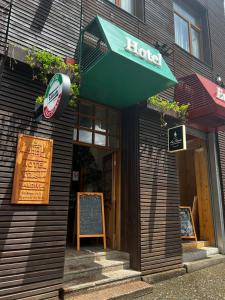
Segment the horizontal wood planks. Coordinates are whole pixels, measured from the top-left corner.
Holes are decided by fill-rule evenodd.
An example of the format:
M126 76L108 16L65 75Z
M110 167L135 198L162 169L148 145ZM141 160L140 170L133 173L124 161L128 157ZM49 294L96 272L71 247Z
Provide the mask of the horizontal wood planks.
M14 0L13 3L12 13L10 21L9 42L16 45L28 48L32 48L34 46L37 48L43 48L64 56L74 56L75 49L78 41L80 30L81 0L60 1L58 0L40 1L30 0L29 3L25 0Z
M140 196L140 233L141 241L140 245L141 257L141 270L143 274L148 274L160 272L178 268L182 266L182 255L180 233L179 207L180 199L178 181L176 173L176 155L167 153L167 136L166 131L160 129L159 114L146 109L141 111L139 117L139 150Z
M222 194L223 200L223 204L224 214L225 216L225 132L223 131L219 131L217 135L217 146L218 152L219 166L221 182Z
M71 173L72 153L73 119L73 111L68 109L60 121L51 122L43 121L37 124L33 119L33 114L35 98L42 91L42 87L32 79L31 73L28 67L16 64L13 71L6 67L0 87L0 201L0 300L25 299L58 299L58 291L61 286L63 276L65 243L67 226L67 213ZM49 205L11 205L12 187L18 137L19 133L54 139Z

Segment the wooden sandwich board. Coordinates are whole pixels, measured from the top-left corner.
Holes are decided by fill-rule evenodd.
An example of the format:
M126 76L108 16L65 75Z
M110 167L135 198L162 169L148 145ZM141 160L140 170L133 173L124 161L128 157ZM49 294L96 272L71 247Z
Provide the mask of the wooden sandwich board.
M77 195L77 251L81 250L80 249L80 239L83 238L102 237L103 239L104 250L106 250L106 240L105 225L104 206L103 193L87 192L78 192Z

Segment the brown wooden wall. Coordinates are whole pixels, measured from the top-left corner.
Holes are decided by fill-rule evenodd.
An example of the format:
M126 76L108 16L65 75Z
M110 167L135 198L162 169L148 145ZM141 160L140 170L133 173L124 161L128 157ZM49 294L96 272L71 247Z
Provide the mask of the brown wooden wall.
M8 42L26 48L30 48L34 47L47 49L57 54L65 56L73 56L78 41L80 29L81 0L57 1L59 0L14 0L13 3L12 13L10 22Z
M167 152L167 136L166 131L162 131L160 126L158 113L146 109L140 112L139 119L139 150L140 194L140 229L141 243L140 247L141 251L141 270L143 274L150 274L169 270L176 269L182 266L179 211L180 200L178 180L176 172L176 156Z
M218 152L219 166L221 181L222 194L224 211L224 217L225 215L225 132L223 131L219 131L217 135L217 146Z
M0 300L24 299L28 300L43 299L58 299L58 290L61 284L63 275L65 245L67 225L67 211L71 173L72 150L73 116L72 111L67 111L60 121L51 122L43 121L37 124L33 120L34 99L40 92L41 86L31 80L31 72L19 64L13 71L6 67L0 89ZM11 205L12 188L18 133L22 133L54 139L52 173L51 178L50 201L48 206L35 205Z
M131 267L137 270L140 270L140 221L139 198L139 171L138 167L139 163L139 157L138 155L139 151L138 146L139 142L138 135L138 116L135 108L131 108L123 111L122 118L122 172L121 193L122 191L121 200L121 246L123 251L130 253Z

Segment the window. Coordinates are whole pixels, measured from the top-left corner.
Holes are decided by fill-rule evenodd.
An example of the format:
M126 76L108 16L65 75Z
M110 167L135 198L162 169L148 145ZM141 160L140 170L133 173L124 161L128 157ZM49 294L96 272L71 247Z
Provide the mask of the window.
M109 0L109 1L125 10L130 13L133 14L134 14L134 0Z
M110 2L126 11L131 14L134 15L140 19L143 19L144 17L144 0L107 0Z
M75 118L74 141L78 143L84 144L90 144L102 147L106 147L111 149L115 149L119 148L120 138L120 116L119 112L113 109L106 107L102 105L93 103L89 101L80 100L76 110Z
M174 17L175 37L175 41L180 47L189 52L194 56L200 59L204 59L203 48L203 37L204 33L203 28L203 23L202 16L205 16L198 10L200 9L195 9L188 6L184 1L180 0L174 0Z

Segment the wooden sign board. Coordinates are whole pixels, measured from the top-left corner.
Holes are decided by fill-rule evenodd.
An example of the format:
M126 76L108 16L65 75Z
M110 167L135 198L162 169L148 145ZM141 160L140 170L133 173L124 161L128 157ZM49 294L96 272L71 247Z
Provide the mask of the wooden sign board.
M180 206L180 211L181 229L181 238L184 239L192 239L197 240L195 228L191 211L191 207L185 206Z
M48 204L49 202L50 181L51 177L52 156L53 144L53 140L47 139L26 135L20 134L18 138L16 161L14 176L13 186L12 201L13 204Z
M80 251L80 238L95 237L103 237L104 248L106 251L106 240L105 227L104 206L103 193L77 193L77 250Z

